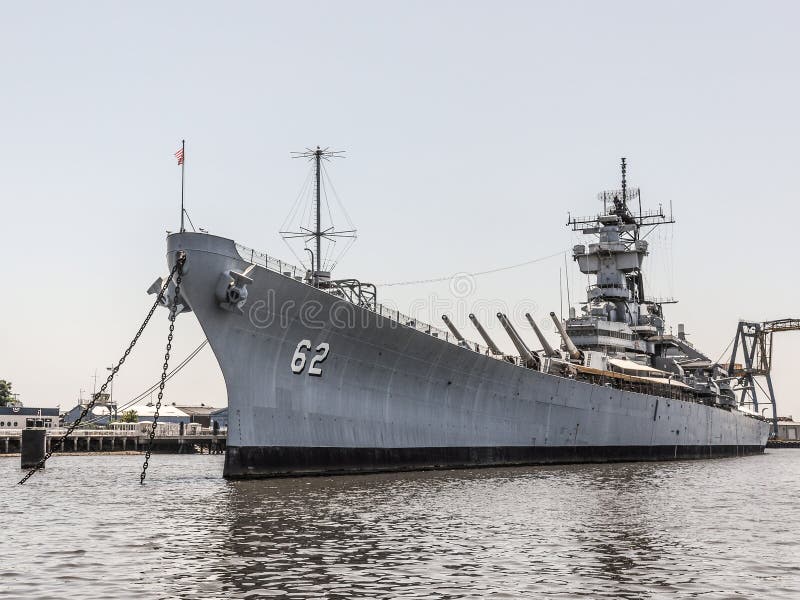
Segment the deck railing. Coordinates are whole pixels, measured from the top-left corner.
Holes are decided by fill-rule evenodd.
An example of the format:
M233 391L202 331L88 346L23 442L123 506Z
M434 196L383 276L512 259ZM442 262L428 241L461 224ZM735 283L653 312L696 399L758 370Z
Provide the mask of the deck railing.
M145 434L138 431L117 430L103 429L75 429L70 437L137 437ZM8 428L0 429L0 437L15 437L19 436L24 428L20 427L18 428ZM57 437L63 435L67 432L67 428L46 428L46 437Z
M137 438L149 436L149 427L147 431L110 429L75 429L69 437L116 438ZM211 429L205 428L195 432L185 431L182 437L176 428L166 429L159 428L156 432L156 437L167 437L171 438L188 437L192 438L205 437L211 438L216 437L225 437L227 433L227 428L221 428L216 436ZM15 438L20 436L24 428L0 428L0 438L9 437ZM48 428L45 435L50 438L62 436L67 432L67 428Z
M390 308L378 303L375 307L374 312L403 326L408 327L461 347L486 355L493 356L487 346L468 340L461 344L450 331L423 322L416 318L404 314L397 310ZM236 249L242 259L256 265L296 280L307 285L305 280L306 270L243 245L236 243ZM331 290L320 288L320 290L333 295ZM343 299L338 294L336 298Z
M242 245L236 242L236 250L243 259L251 263L268 269L269 270L288 276L294 279L300 278L304 278L306 274L306 269L298 267L287 262L279 260L264 253Z

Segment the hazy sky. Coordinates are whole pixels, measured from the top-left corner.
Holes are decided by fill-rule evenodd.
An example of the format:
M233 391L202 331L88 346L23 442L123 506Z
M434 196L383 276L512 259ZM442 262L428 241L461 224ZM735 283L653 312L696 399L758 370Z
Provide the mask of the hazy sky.
M10 379L26 404L68 408L122 351L153 300L144 291L165 269L165 231L178 228L180 173L172 153L187 139L186 198L194 224L283 258L292 258L277 232L306 176L306 166L288 153L321 143L348 153L329 170L360 236L335 275L387 283L490 270L567 250L580 241L564 225L569 211L582 216L599 210L596 192L619 185L618 157L628 156L630 184L640 186L646 208L673 203L677 226L653 234L647 274L651 293L681 299L666 312L672 326L684 321L691 339L715 359L732 339L738 319L800 317L793 239L797 238L800 111L800 5L792 2L252 2L5 2L0 20L0 246L5 284L0 302L0 378ZM436 307L426 317L440 325L440 302L448 303L462 330L479 339L464 318L474 304L534 305L538 319L559 308L559 258L475 278L475 289L467 298L454 298L447 283L379 288L380 298L405 311L427 304ZM115 394L121 403L158 378L167 322L161 310L116 383ZM167 401L226 405L223 379L209 348L168 385ZM780 413L800 415L793 365L800 363L800 334L776 337L774 365ZM193 315L177 321L175 364L204 339ZM571 300L583 299L585 281L570 261Z

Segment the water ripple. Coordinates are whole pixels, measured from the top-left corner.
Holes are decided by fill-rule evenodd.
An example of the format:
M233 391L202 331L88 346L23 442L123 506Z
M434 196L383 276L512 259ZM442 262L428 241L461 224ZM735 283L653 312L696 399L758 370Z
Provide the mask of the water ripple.
M240 482L222 481L220 456L157 456L144 487L138 485L139 456L56 457L24 487L14 485L20 474L17 458L0 458L0 507L5 555L0 564L0 597L7 598L323 598L621 598L625 599L666 598L800 598L800 554L795 540L800 518L793 499L800 485L800 450L779 450L763 456L695 462L565 466Z

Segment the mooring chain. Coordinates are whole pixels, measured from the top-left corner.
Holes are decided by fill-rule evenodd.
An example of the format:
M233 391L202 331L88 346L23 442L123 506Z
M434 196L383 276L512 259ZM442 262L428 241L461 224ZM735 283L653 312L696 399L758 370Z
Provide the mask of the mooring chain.
M149 435L148 447L147 448L140 478L140 484L143 485L146 477L146 472L149 466L149 462L154 443L159 415L168 373L169 362L173 338L175 322L177 315L177 301L179 296L182 277L182 267L185 257L179 257L178 261L175 265L178 267L175 287L174 300L170 308L169 319L170 323L160 383L153 419Z
M78 417L68 428L66 432L51 444L51 448L44 456L17 484L22 485L43 467L52 454L60 449L66 440L82 422L94 407L97 401L103 395L115 376L130 354L162 300L168 287L176 273L180 275L186 255L181 252L172 270L160 290L154 303L140 327L127 348L110 373L98 392L94 394L92 399L82 411Z

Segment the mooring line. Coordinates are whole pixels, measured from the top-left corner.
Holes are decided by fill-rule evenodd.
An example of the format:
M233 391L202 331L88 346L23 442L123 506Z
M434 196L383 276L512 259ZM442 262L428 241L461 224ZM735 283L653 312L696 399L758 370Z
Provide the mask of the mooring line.
M144 484L154 442L158 419L166 383L175 324L175 320L177 316L177 300L180 294L180 289L182 278L182 268L185 261L185 256L180 256L176 262L177 274L175 289L172 306L170 308L169 320L170 322L164 359L156 406L149 436L149 441L140 477L140 485Z
M94 407L98 399L103 395L122 365L130 354L163 298L166 291L176 272L182 270L182 266L185 261L185 255L181 253L169 275L163 284L155 301L137 332L121 357L111 371L105 382L87 405L73 424L68 428L66 432L55 441L51 443L51 448L37 464L29 470L27 474L19 481L17 485L22 485L44 466L47 460L62 447L67 438L81 423L86 416ZM176 305L177 293L173 301L173 309Z

